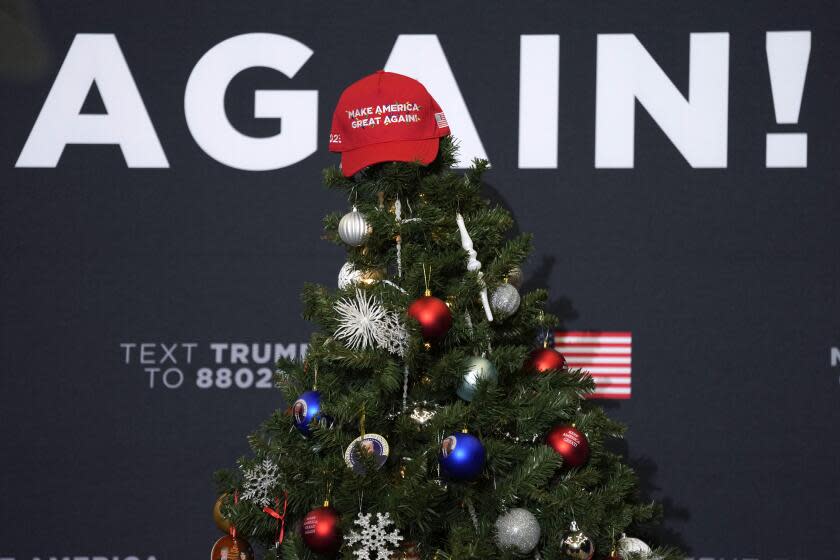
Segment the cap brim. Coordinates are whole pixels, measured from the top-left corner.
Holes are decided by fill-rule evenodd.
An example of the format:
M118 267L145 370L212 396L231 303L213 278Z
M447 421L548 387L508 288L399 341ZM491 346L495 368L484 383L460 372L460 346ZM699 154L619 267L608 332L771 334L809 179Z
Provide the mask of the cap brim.
M413 162L417 161L423 165L428 165L437 157L439 146L439 137L427 139L386 142L369 145L355 149L342 152L341 167L343 175L350 177L365 167L378 163L393 161Z

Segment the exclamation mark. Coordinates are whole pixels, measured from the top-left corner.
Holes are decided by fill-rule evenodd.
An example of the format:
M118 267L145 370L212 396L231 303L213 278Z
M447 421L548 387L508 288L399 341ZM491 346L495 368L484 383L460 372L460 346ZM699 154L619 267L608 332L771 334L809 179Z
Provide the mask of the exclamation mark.
M785 125L798 123L811 47L811 31L806 31L766 32L766 48L776 123ZM766 138L766 168L807 168L807 133L786 133L767 133Z

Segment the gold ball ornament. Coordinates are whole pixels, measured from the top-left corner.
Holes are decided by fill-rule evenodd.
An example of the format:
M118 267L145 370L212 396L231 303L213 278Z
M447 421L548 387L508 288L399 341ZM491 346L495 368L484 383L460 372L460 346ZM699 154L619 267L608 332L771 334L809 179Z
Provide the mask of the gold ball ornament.
M218 497L213 508L213 514L214 522L222 533L229 533L231 527L231 523L228 518L223 515L221 509L224 503L229 497L229 495L225 493Z
M369 286L378 282L385 278L385 270L376 268L364 270L356 269L351 263L347 262L342 267L339 273L337 285L340 289L344 289L353 285L360 285Z
M359 279L359 283L366 285L371 285L385 278L385 274L384 270L380 269L370 269L361 272Z
M581 531L575 521L572 521L569 529L564 535L561 542L562 560L591 560L595 552L595 547L590 537Z

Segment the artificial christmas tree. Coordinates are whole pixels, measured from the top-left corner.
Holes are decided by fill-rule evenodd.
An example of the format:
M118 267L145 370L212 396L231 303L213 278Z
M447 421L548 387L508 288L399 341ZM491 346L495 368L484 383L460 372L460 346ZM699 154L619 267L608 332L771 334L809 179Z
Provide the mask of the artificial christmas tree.
M431 97L424 104L409 99L388 106L353 100L361 109L340 109L336 118L366 119L385 106L392 113L418 114L421 123L434 112L432 132L407 142L434 139L436 157L429 159L426 143L422 158L388 157L380 144L374 152L353 155L351 166L325 171L325 184L348 194L353 228L336 212L325 219L326 236L348 249L338 289L308 284L303 290L304 316L318 325L304 361L278 363L277 380L290 410L278 410L250 439L254 457L240 459L239 470L219 473L219 491L241 496L230 509L230 519L241 535L267 546L268 558L307 559L323 557L456 559L567 558L572 548L607 559L621 533L631 533L657 516L658 506L637 503L635 474L604 446L608 439L622 436L623 428L585 397L594 387L585 371L563 369L563 360L543 361L560 367L535 367L531 356L538 336L556 322L544 309L546 290L521 292L521 266L530 252L529 235L507 236L514 222L506 210L491 205L480 195L487 162L477 160L465 174L452 172L456 147ZM381 122L366 125L360 134L384 134ZM656 558L677 559L675 551L655 550ZM333 131L346 147L351 131ZM372 75L379 85L390 76Z

